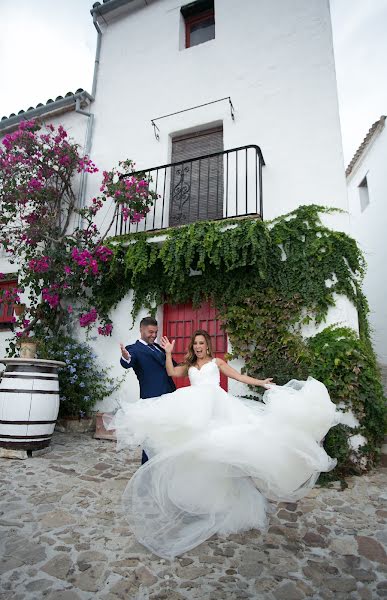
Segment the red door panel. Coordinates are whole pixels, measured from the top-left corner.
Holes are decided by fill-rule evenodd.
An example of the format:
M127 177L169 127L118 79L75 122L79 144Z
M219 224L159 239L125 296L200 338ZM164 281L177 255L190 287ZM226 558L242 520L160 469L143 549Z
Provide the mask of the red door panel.
M215 357L223 358L227 350L227 336L224 330L221 329L221 322L217 316L216 310L207 303L202 304L199 309L193 309L192 304L164 305L164 313L163 334L167 336L170 340L176 339L174 354L174 359L178 362L183 362L193 332L198 329L204 329L210 334ZM189 379L187 377L174 379L177 388L183 387L189 385ZM227 378L221 374L221 387L227 391Z

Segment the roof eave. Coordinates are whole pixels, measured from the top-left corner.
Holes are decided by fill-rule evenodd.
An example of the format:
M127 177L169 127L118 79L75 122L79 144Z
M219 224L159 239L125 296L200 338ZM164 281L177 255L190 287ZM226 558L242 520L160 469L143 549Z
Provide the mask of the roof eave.
M383 129L385 125L386 117L385 115L382 115L379 120L374 123L373 124L362 142L355 153L352 159L348 165L346 169L346 178L349 179L353 176L362 160L369 150L372 145L374 141Z
M53 115L69 111L75 109L77 100L81 101L81 105L89 104L93 101L93 97L86 91L81 91L75 93L30 110L21 112L21 113L0 121L0 134L4 134L16 129L20 121L33 119L48 115Z
M90 11L91 15L96 18L99 16L103 16L126 5L136 1L137 0L109 0L101 4L98 2L95 3ZM143 3L146 4L146 0L143 0Z

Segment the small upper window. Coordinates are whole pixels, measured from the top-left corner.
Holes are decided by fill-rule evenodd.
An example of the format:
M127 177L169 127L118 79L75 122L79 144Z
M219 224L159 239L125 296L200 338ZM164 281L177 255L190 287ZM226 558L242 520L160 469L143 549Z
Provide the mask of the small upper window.
M366 209L370 202L369 196L368 185L367 176L365 176L361 182L358 187L359 188L359 192L360 202L361 212L362 212Z
M199 0L182 7L181 12L183 16L185 24L185 47L188 48L205 42L215 38L215 28L214 5L214 0Z

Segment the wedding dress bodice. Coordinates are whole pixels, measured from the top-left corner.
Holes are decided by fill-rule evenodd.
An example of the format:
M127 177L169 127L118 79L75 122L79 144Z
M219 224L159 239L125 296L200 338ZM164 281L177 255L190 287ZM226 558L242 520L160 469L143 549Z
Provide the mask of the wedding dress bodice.
M200 370L193 366L189 367L188 374L191 386L210 385L220 386L220 372L218 367L216 363L216 359L214 359L210 362L206 363L202 366Z

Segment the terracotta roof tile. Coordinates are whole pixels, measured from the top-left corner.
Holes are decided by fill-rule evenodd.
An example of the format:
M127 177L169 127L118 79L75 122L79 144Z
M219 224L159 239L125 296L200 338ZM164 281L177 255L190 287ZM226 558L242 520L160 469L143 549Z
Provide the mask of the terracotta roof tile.
M25 110L21 110L17 113L12 113L8 116L3 116L0 121L0 132L12 128L17 127L18 123L23 119L27 119L32 118L52 112L64 110L65 111L72 110L76 103L77 98L83 104L91 102L94 99L86 91L81 88L76 90L76 92L69 92L64 96L57 96L54 101L52 98L47 100L45 104L40 103L35 107L30 107Z
M44 104L42 103L38 103L36 107L29 107L28 109L24 110L20 110L17 114L19 115L28 113L28 112L44 106ZM81 87L74 92L69 92L64 96L66 97L70 97L74 95L85 91ZM3 121L15 116L16 116L15 113L11 113L9 116L5 116L1 117L1 121ZM49 98L46 102L46 106L47 105L54 102L54 100L50 99ZM55 98L55 102L60 100L63 99L63 96L58 96Z
M346 170L346 176L349 176L360 159L376 133L380 131L384 126L386 116L382 115L378 120L373 123L367 134L355 153Z

